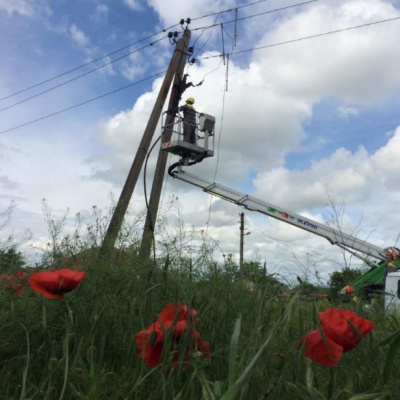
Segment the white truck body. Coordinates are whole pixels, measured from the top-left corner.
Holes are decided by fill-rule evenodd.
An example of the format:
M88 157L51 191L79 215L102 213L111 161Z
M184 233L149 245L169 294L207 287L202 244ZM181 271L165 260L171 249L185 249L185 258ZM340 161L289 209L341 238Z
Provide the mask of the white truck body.
M389 311L396 311L400 314L400 271L394 272L388 274L386 278L385 287L385 309Z

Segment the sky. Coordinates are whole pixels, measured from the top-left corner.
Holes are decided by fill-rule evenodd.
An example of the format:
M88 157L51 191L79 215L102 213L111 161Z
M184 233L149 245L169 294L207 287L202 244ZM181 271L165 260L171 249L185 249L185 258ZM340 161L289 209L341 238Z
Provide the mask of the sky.
M82 0L78 2L34 0L0 0L0 183L0 214L14 203L11 221L0 230L0 244L11 234L29 260L33 260L46 250L51 237L43 208L43 198L52 219L64 222L62 231L65 235L73 233L77 226L76 213L80 215L84 224L94 224L96 212L106 216L114 200L118 199L153 107L175 46L166 34L177 31L180 38L185 27L191 30L194 63L187 63L185 69L190 81L201 86L188 88L182 98L195 97L195 110L215 116L215 156L189 168L190 173L244 192L287 210L326 224L338 223L343 231L381 247L399 245L400 157L400 50L398 46L400 31L400 0L266 0L262 1L206 0L183 1L179 0ZM160 230L160 241L166 241L179 231L177 217L181 218L189 235L205 236L215 249L214 257L218 260L229 254L239 260L239 214L245 211L245 260L266 262L267 271L292 283L296 275L327 283L332 272L346 266L358 268L362 262L318 236L210 196L197 188L166 176L162 193L164 226ZM129 218L134 219L145 211L144 182L151 187L158 150L157 145L149 157L145 178L142 171L129 206ZM195 248L184 254L196 258ZM161 135L159 123L153 142ZM169 165L177 161L176 156L170 156ZM191 21L180 26L180 19Z

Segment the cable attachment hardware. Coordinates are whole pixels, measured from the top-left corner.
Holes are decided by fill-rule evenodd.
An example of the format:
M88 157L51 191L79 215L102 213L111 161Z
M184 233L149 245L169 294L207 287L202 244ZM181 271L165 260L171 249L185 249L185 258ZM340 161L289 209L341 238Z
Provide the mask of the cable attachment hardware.
M168 33L167 37L168 35L169 40L172 45L177 43L176 38L177 38L179 34L176 30L175 32L168 32Z
M195 62L196 61L195 58L191 58L191 59L189 58L193 55L194 51L194 46L193 48L192 46L188 48L187 54L187 58L190 65L193 65Z
M190 18L185 19L187 20L182 19L180 20L180 24L182 29L185 30L187 29L189 24L190 24L191 20ZM186 21L187 26L186 24L186 27L183 27L183 26Z

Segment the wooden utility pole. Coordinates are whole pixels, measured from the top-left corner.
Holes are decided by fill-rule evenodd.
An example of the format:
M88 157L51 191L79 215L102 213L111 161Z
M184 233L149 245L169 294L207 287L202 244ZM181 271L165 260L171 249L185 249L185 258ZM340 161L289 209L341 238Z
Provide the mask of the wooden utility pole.
M153 241L154 229L157 217L160 199L168 156L168 153L160 150L158 156L147 212L145 224L143 232L139 256L145 258L149 258L151 247ZM168 109L173 109L178 107L182 94L186 88L186 83L184 77L184 70L187 51L190 39L191 32L186 28L183 38L184 44L184 50L181 57L175 77L168 105ZM163 128L161 142L170 142L172 135L172 128L175 121L175 113L168 114L164 123L167 128Z
M240 228L240 250L239 269L239 275L242 280L244 277L243 259L244 245L244 212L240 213L240 225L239 230Z
M113 214L100 251L100 256L104 258L110 256L113 249L124 218L139 175L145 160L149 148L167 96L173 79L178 70L178 66L181 59L185 52L184 44L184 40L182 37L177 43L167 71L159 93L157 98L141 141L118 202Z

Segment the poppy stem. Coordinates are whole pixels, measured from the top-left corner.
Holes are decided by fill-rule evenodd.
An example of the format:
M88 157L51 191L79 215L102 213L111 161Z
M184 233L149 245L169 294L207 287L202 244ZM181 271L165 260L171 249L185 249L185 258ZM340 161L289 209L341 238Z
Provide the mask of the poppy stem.
M67 326L65 344L65 367L64 380L62 389L59 400L62 400L64 396L67 384L68 379L69 365L69 339L70 327L73 327L73 313L71 309L67 300L65 298L65 302L67 309L68 313L67 316L67 323L66 321Z
M71 309L70 308L68 301L65 298L64 301L66 305L68 312L68 322L70 322L72 328L73 324L73 313Z
M67 328L65 346L65 367L64 380L62 389L59 400L62 400L64 396L67 384L68 379L69 361L69 324L67 324Z
M335 382L334 373L334 368L330 368L329 370L330 372L330 376L328 388L327 399L331 399L333 394L334 382Z

